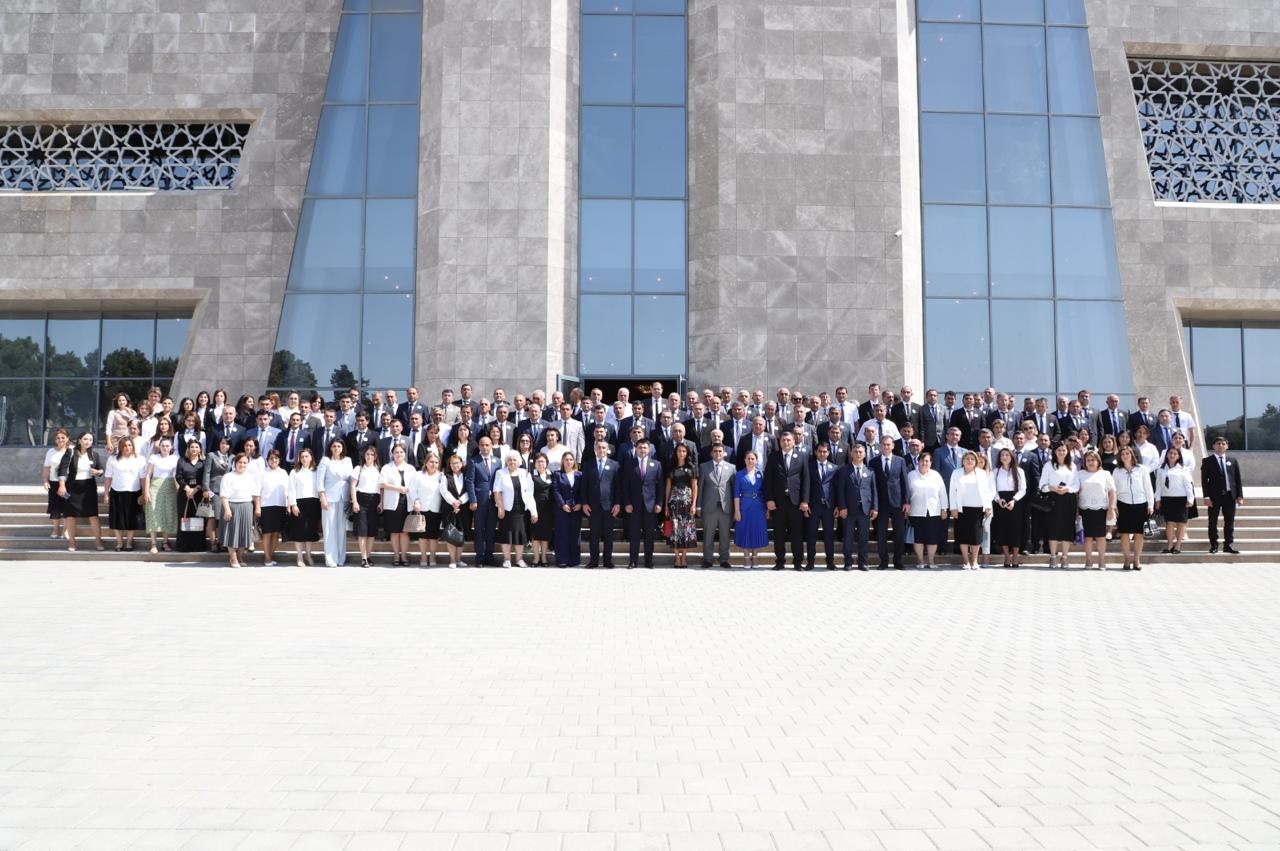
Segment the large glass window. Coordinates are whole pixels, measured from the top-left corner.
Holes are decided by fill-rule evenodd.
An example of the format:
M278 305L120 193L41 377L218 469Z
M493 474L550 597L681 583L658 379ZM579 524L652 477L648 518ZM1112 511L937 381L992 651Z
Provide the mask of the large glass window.
M49 442L54 429L89 430L101 441L104 418L118 393L127 393L133 406L144 397L153 384L167 394L189 331L190 318L148 312L124 315L0 314L0 414L0 445L17 446L43 445Z
M309 391L372 385L404 386L411 382L416 272L417 199L421 0L347 0L341 20L298 228L269 379L271 388Z
M592 377L671 376L686 371L687 273L686 25L684 0L583 0L581 30L579 264L579 374Z
M1280 362L1280 325L1242 322L1204 322L1188 324L1185 337L1205 444L1207 448L1218 435L1225 435L1233 448L1263 451L1280 451L1280 382L1275 365Z
M931 387L962 390L992 384L1015 393L1075 392L1085 386L1097 393L1132 393L1132 381L1108 181L1082 0L917 0L918 30L926 380Z

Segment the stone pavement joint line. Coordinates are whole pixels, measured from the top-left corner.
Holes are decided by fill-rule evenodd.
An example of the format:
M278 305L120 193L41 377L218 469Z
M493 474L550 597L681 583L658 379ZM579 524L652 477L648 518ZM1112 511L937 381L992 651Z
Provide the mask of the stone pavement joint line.
M425 849L429 851L853 851L857 850L1280 848L1280 601L1274 565L1158 565L1136 574L1049 570L837 573L684 571L251 569L239 571L137 563L12 562L0 569L0 849Z

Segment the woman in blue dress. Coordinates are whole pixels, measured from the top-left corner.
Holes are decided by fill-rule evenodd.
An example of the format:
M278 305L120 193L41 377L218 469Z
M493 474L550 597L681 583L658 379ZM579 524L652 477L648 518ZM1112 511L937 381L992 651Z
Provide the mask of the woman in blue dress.
M554 522L553 547L556 564L560 567L579 566L581 562L580 537L584 491L583 476L577 471L575 455L566 452L561 459L561 469L552 475L552 494L554 506Z
M747 569L754 568L757 551L768 545L767 520L763 490L763 473L757 469L758 459L755 453L748 451L744 459L746 468L736 474L734 482L735 523L734 536L735 545L746 551Z

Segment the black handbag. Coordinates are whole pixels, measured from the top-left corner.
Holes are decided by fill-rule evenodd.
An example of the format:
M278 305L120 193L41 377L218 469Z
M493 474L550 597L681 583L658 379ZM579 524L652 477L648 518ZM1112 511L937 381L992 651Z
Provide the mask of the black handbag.
M445 521L442 527L441 534L441 538L448 546L461 547L465 540L465 536L462 530L457 526L452 517L448 517Z

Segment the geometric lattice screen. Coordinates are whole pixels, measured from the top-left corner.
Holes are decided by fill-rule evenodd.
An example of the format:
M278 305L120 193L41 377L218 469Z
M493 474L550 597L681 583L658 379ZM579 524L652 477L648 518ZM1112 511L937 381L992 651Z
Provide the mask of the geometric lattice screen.
M0 125L0 191L48 192L60 190L91 191L172 191L231 188L251 124L247 123L146 123L99 123Z
M1129 58L1129 68L1139 116L1139 124L1156 200L1194 202L1213 201L1243 204L1280 203L1280 63Z

